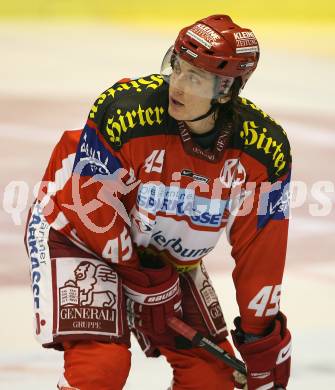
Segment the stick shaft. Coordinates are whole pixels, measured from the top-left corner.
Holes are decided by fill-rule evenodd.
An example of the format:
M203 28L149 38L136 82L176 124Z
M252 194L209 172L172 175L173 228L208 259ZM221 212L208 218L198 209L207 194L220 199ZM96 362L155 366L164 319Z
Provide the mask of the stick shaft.
M175 317L172 317L167 320L168 326L172 329L177 333L183 336L190 341L195 345L203 348L223 361L229 366L233 368L245 376L247 375L245 364L240 360L232 356L217 345L202 335L187 324L181 320ZM286 390L281 387L275 387L275 389L280 390Z
M244 363L240 360L232 356L210 340L205 337L181 320L175 317L172 317L167 320L169 327L190 341L196 346L201 347L205 349L210 353L214 355L225 362L229 366L233 368L238 371L244 375L246 375L246 369Z

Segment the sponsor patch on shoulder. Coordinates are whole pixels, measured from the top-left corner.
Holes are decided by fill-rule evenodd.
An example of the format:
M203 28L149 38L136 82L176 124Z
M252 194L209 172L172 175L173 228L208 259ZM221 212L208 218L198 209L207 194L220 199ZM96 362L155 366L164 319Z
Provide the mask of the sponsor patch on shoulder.
M106 148L100 140L94 130L89 128L85 128L82 134L79 145L78 147L74 164L74 171L80 173L81 176L93 176L97 174L104 175L108 175L114 172L121 167L120 161L109 151Z
M289 188L290 182L290 171L286 178L281 182L275 182L271 187L270 191L262 193L260 197L258 212L258 218L257 227L260 228L264 227L270 219L275 220L283 220L289 218L289 214L290 192Z

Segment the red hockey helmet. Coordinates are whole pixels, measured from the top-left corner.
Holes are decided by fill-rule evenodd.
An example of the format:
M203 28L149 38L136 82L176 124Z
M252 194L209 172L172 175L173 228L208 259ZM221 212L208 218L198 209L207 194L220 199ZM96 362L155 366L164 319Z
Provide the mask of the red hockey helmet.
M168 52L163 60L162 69L162 75L168 63L175 54L192 65L200 68L221 77L221 87L218 93L226 94L235 79L241 77L241 89L244 87L247 81L256 68L259 57L259 47L257 39L250 29L243 28L234 23L228 15L212 15L184 28L180 31L173 47Z

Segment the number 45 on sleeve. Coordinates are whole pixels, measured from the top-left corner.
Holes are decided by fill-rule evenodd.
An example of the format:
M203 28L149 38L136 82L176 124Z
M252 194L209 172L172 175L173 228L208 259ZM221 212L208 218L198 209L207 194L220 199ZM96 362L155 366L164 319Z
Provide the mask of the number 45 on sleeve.
M279 305L281 289L281 285L277 285L273 286L264 286L250 302L248 306L249 310L256 310L255 317L269 316L273 316L277 314L279 310ZM266 309L269 305L275 305L272 307Z

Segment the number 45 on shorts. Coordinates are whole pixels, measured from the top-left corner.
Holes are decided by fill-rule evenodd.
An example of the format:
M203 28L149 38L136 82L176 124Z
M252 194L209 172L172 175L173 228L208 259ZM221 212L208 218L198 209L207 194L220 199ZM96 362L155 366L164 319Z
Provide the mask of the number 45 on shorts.
M281 285L277 285L273 286L264 286L250 302L248 306L249 310L256 310L255 317L270 316L275 316L279 311L279 306L281 289ZM273 307L266 308L271 305Z

